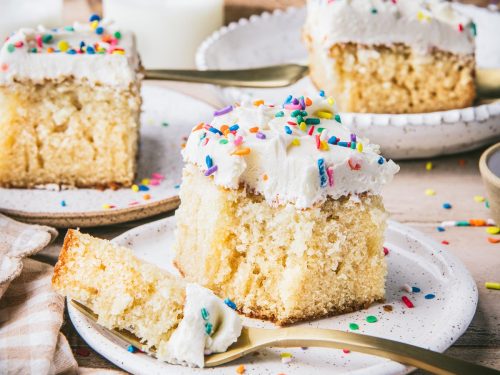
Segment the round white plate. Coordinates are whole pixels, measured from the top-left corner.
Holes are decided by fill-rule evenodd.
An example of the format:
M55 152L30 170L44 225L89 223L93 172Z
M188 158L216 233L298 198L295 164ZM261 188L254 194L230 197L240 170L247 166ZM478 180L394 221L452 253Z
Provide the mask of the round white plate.
M385 156L396 159L421 158L467 151L500 139L500 102L463 109L419 114L400 115L345 113L341 114L343 122L355 132L380 145ZM197 55L197 65L200 70L215 69L240 69L293 62L306 63L307 53L301 39L301 30L306 14L305 8L290 8L285 11L278 10L271 14L267 13L241 20L217 31L200 46ZM462 11L472 16L478 27L477 50L478 66L491 67L500 67L500 44L497 39L500 34L500 14L476 7L456 4ZM318 90L314 87L308 76L293 85L285 88L270 89L216 88L222 100L229 104L248 98L258 98L277 104L282 103L288 94L315 96Z
M387 283L386 303L374 305L370 309L302 324L306 326L347 330L351 321L360 325L358 332L404 342L442 352L456 341L468 326L475 312L478 297L475 283L466 269L454 256L442 249L440 245L414 230L391 221L386 234L386 245L390 251L387 257L389 268ZM116 338L68 305L69 315L78 332L92 348L123 369L136 374L235 374L237 365L244 364L249 374L330 374L334 373L367 374L404 374L412 369L391 361L372 356L321 348L297 349L273 349L261 350L257 356L249 355L229 365L213 369L193 369L164 363L144 354L131 354L126 350L127 344ZM172 249L175 225L175 216L132 229L117 238L113 242L132 248L140 258L158 265L171 273L178 274L172 263L174 255ZM271 323L245 318L245 324L260 327L269 327ZM294 358L290 364L283 364L278 355L282 352L291 352ZM418 287L421 291L417 293L401 292L401 286L407 284ZM407 295L416 306L410 309L401 302L401 295ZM375 323L366 323L367 315L375 315L379 320ZM384 311L384 304L392 304L393 312ZM425 299L427 294L435 294L435 299Z
M179 205L178 192L178 185L181 181L182 159L180 153L182 143L193 127L201 121L212 118L214 109L208 104L164 88L144 85L142 92L143 99L138 170L136 181L139 185L144 178L149 178L156 173L165 177L155 185L148 185L148 191L133 192L129 187L117 190L77 189L57 191L30 189L10 189L0 188L0 211L20 220L65 227L106 225L144 218L174 209ZM103 208L108 204L113 208Z

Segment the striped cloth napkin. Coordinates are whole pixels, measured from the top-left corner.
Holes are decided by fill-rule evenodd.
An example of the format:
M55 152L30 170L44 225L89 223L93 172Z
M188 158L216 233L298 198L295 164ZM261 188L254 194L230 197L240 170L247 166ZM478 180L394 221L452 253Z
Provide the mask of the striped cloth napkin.
M57 230L48 227L19 223L0 214L0 374L67 374L76 373L78 367L67 341L60 331L63 320L64 299L51 289L52 266L29 259L22 259L38 252L56 238Z

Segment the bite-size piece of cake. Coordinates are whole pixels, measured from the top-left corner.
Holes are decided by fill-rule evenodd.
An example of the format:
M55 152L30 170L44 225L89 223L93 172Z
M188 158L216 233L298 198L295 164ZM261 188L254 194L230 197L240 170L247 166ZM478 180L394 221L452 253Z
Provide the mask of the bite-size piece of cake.
M226 351L229 346L238 339L243 325L238 314L210 291L196 284L190 284L167 273L156 266L142 261L133 255L132 250L70 229L66 236L62 250L54 271L52 282L53 288L63 295L82 303L98 315L98 323L110 329L116 328L128 330L140 338L144 345L140 348L147 351L154 347L158 359L172 363L203 367L205 354Z
M141 100L140 93L141 69L133 35L128 32L120 32L93 16L91 22L57 29L21 29L6 40L0 52L0 186L11 187L29 187L52 184L81 187L110 187L131 185L135 176Z
M376 0L307 0L307 17L303 32L303 36L309 52L309 63L311 79L316 86L336 98L339 110L347 112L396 113L413 113L437 111L467 107L472 105L475 98L475 44L476 26L469 18L457 12L449 1L439 0L400 0L396 1Z
M379 155L378 147L358 137L341 124L338 115L334 114L331 99L321 98L314 103L308 98L290 98L281 106L267 106L260 101L217 111L211 124L200 124L194 128L183 151L185 165L180 192L181 204L176 213L177 224L175 264L187 280L206 286L217 294L234 300L243 314L284 324L353 311L383 299L385 291L386 263L384 259L383 244L386 216L380 195L381 187L391 180L400 167Z

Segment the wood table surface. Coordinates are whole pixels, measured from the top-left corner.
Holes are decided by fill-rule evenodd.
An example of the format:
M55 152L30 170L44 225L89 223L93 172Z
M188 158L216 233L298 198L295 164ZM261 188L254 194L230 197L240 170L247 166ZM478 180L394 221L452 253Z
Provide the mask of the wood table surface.
M488 243L485 228L463 227L453 227L439 233L436 228L444 220L465 220L475 218L489 218L489 213L483 202L475 202L474 196L486 196L478 168L478 160L482 150L478 150L473 152L424 160L399 162L401 170L392 183L385 189L384 196L386 208L391 213L391 219L409 225L440 242L445 240L450 243L445 248L463 262L476 282L479 292L479 301L476 313L470 326L462 337L446 351L446 354L469 361L500 369L500 291L486 289L483 284L487 281L500 281L500 244ZM118 368L92 350L77 333L67 315L62 330L69 342L80 366L89 368L116 369ZM174 89L201 99L215 106L223 105L216 98L210 88L204 85L178 83L150 82L150 83ZM170 215L166 214L140 221L104 227L84 229L86 233L110 239L134 227ZM34 258L53 264L56 262L65 232L62 228L58 240ZM67 0L66 19L74 19L78 15L87 15L89 10L86 2L77 0ZM434 189L437 195L429 196L425 194L425 189ZM452 209L442 209L443 202L452 203ZM434 166L430 171L426 170L426 164L430 160ZM423 370L415 372L423 375Z

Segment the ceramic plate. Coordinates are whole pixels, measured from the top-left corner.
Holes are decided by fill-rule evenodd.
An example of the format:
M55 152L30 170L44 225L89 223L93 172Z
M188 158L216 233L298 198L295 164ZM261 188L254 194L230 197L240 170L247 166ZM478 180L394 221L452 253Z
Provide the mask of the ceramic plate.
M467 151L500 139L500 102L463 109L419 114L402 115L342 113L342 121L357 133L380 145L385 156L396 159L421 158ZM307 52L301 40L301 30L306 14L305 9L290 8L285 11L277 11L241 20L217 31L200 46L197 55L197 65L199 69L240 69L293 62L307 63ZM500 44L497 39L500 34L500 13L494 13L485 9L457 4L460 10L472 16L477 25L478 31L476 55L479 67L500 67ZM315 96L318 91L307 76L292 86L278 89L265 89L217 88L218 93L223 101L229 104L248 98L259 98L274 103L282 103L287 94Z
M137 178L137 184L141 183L142 179L156 177L149 186L143 187L143 191L135 192L128 188L116 190L77 189L57 191L30 189L0 189L0 211L20 220L62 227L79 227L106 225L144 218L175 209L178 205L178 185L181 180L181 170L183 165L180 153L181 145L193 126L203 120L211 118L213 114L213 108L209 105L190 97L159 87L144 85L142 90L143 102L143 111L141 119L140 151Z
M360 328L358 332L404 342L442 352L456 341L468 326L475 312L478 297L475 284L467 270L454 256L442 249L440 245L414 230L391 221L386 234L386 245L390 251L387 257L389 268L387 283L386 303L374 305L368 309L335 317L304 323L305 326L348 330L349 322L357 323ZM244 364L249 374L330 374L334 373L367 374L403 374L412 370L403 365L377 357L338 350L316 348L278 349L261 350L257 356L250 355L228 365L214 369L195 369L166 364L144 354L131 354L126 350L127 344L112 336L104 329L95 324L69 305L69 315L78 332L92 348L124 370L137 374L235 374L237 365ZM116 238L114 242L132 248L139 257L157 265L172 273L178 274L172 264L173 256L172 247L174 236L175 216L133 229ZM280 352L292 352L293 362L284 365L280 359ZM245 318L245 324L260 327L269 327L270 323ZM420 288L419 292L409 293L400 291L403 284ZM401 302L402 295L407 295L416 306L410 309ZM378 318L377 323L368 323L365 318L371 314ZM385 311L383 305L392 305L392 312Z

